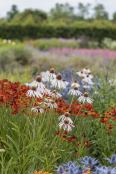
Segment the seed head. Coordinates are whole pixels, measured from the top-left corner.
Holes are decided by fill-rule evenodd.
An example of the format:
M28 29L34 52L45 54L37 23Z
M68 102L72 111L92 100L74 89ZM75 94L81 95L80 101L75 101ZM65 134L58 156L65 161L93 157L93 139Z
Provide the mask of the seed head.
M64 77L62 81L66 81Z
M42 77L41 76L37 76L35 80L38 82L41 82L42 81Z
M77 83L77 80L74 80L75 83Z
M88 93L86 91L84 94L84 97L88 97Z
M37 108L38 112L40 112L40 107L38 105Z
M81 71L81 75L83 72L84 71Z
M78 90L78 87L76 86L75 85L74 90Z
M65 117L69 117L70 116L69 112L67 112L63 115L65 115Z
M51 68L50 71L50 73L55 73L55 72L54 68Z
M56 79L59 80L63 79L62 78L62 75L60 73L56 75Z
M52 104L55 103L53 99L51 102Z
M39 105L38 107L37 105L37 109L40 109Z
M32 86L31 89L34 91L36 91L37 87L36 86Z
M53 93L56 93L56 90L53 90Z
M67 119L65 119L64 122L65 124L69 124L69 120Z

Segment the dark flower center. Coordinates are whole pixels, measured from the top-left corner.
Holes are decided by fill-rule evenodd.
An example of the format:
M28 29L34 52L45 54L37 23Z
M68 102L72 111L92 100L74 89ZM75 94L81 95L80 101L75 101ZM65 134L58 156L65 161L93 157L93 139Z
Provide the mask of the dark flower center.
M86 91L84 94L84 97L88 97L88 93Z
M59 80L63 79L62 78L62 75L60 73L56 75L56 79Z
M38 82L41 82L42 81L42 77L41 76L37 76L35 80Z
M51 70L50 68L50 73L55 73L55 71L53 67Z
M32 89L34 91L36 91L37 87L36 86L32 86L31 90Z
M69 124L69 120L67 119L65 119L64 122L65 124Z
M70 115L67 111L64 115L65 117L69 117Z

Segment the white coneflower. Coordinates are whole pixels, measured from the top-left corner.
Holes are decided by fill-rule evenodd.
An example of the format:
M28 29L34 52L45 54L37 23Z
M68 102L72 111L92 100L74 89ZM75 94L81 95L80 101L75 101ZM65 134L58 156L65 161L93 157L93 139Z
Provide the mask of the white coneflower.
M15 45L15 42L12 42L12 45Z
M83 88L88 88L89 90L90 86L91 85L84 85Z
M5 149L0 149L0 152L5 152Z
M64 115L59 116L58 120L59 118L59 120L62 119L62 121L66 119L68 119L70 121L68 122L72 124L74 122L70 119L70 115L69 112L65 112L67 113L64 113Z
M83 94L79 91L77 86L76 86L67 93L69 94L78 96L76 95L80 95Z
M82 82L88 82L90 84L95 84L91 81L91 77L88 75L87 74L83 80L82 78Z
M38 106L37 107L30 109L38 113L40 112L43 113L45 111Z
M82 71L77 72L75 73L78 74L79 77L85 77L87 75Z
M84 96L80 96L78 99L78 100L83 102L83 104L86 100L88 103L92 103L94 101L88 97L88 93L86 92L82 95Z
M59 93L55 91L57 90L53 90L51 94L52 97L55 97L56 94L56 98L59 98L63 96Z
M45 89L45 86L42 82L42 77L41 76L37 76L35 80L31 83L30 82L30 86L35 86L39 89L40 87L42 91L43 90Z
M45 72L41 72L40 75L44 76L45 74L49 74L50 70L50 68L47 68L49 69Z
M4 38L3 43L7 43L7 39L5 39Z
M42 92L44 95L44 93L47 94L51 95L51 89L50 91L46 85L45 88ZM39 89L40 89L40 88L39 87Z
M54 107L55 108L59 107L58 106L55 102L54 100L50 101L49 100L48 107L53 108Z
M58 124L61 130L62 125L64 129L64 130L71 131L72 130L71 127L73 127L71 126L76 127L70 124L70 123L68 119L66 119L64 120Z
M95 94L99 94L97 89L95 92Z
M40 73L42 76L42 81L48 81L50 72L50 67L46 72L42 72Z
M73 80L75 81L71 84L72 88L74 86L80 87L80 86L77 82L77 80Z
M92 79L93 77L91 74L91 73L86 74L90 76L88 77Z
M40 94L40 90L39 92L36 86L32 86L30 90L28 90L26 94L28 97L33 97L31 96L36 97L34 96L38 97L42 97L41 98L43 97L41 93Z
M49 103L43 102L38 102L39 106L40 104L42 108L43 106L43 108L49 105L47 104Z
M116 85L116 80L111 79L110 81L109 79L110 85L114 85L112 86Z
M91 73L90 69L86 68L84 68L83 70L84 71L82 72L86 74Z
M57 78L56 77L54 68L51 68L49 74L48 75L50 78L50 80L53 79Z
M63 80L62 80L66 86L70 83L66 81L64 77Z
M10 38L8 41L9 45L11 42Z
M56 78L55 72L54 68L51 68L48 73L44 75L43 80L44 81L50 81Z
M44 101L50 102L53 100L49 97L48 97L44 99L46 100Z
M56 79L52 80L51 82L52 86L58 87L59 89L62 88L64 88L62 89L66 88L66 86L65 82L62 81L61 78L62 80L62 75L60 73L56 75Z
M28 83L25 83L26 86L31 87L31 83L33 83L29 81Z

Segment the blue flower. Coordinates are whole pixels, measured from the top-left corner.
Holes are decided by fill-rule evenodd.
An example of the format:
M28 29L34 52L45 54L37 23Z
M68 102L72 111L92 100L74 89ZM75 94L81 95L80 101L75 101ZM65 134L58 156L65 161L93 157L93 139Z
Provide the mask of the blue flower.
M112 165L112 168L114 168L114 164L116 163L116 155L114 153L111 157L111 159L107 158L103 158L109 161Z
M85 156L82 160L80 159L76 159L79 160L84 164L85 164L86 167L90 167L91 171L92 171L93 164L94 165L99 161L94 159L96 158L93 158Z

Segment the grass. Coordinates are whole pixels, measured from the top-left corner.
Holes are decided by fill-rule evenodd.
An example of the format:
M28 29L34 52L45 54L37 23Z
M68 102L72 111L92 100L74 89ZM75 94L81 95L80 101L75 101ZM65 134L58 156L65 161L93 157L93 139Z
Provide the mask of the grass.
M38 113L32 112L31 108L38 106L38 102L45 102L46 94L42 99L40 98L26 97L26 92L31 88L24 86L26 82L34 80L31 73L31 66L23 67L21 70L13 69L11 74L10 71L4 72L2 71L0 75L0 85L0 102L1 106L0 113L0 135L1 139L0 143L1 149L5 149L5 153L2 153L1 172L3 174L11 173L26 174L30 174L35 171L40 171L52 173L63 163L66 164L69 160L74 162L78 159L86 156L90 156L98 159L101 164L104 165L109 166L109 162L102 158L110 158L112 154L116 154L115 146L116 140L114 139L116 130L115 115L115 105L116 101L115 96L116 92L115 85L109 93L108 91L110 85L102 79L106 76L114 79L116 71L112 61L105 66L102 62L94 65L93 62L88 61L84 64L84 60L80 62L75 58L71 57L72 58L66 62L65 70L71 61L72 63L72 69L79 71L86 66L91 70L92 76L97 70L102 80L101 84L104 86L99 91L99 97L95 93L92 98L94 101L92 105L88 104L81 104L78 100L79 97L71 98L71 105L66 105L62 99L57 99L50 97L59 105L58 109L41 107L45 110L43 113ZM59 128L59 116L71 111L70 116L74 126L69 133L71 134L58 135L59 131L64 133L64 130ZM39 73L47 70L44 62L48 63L47 58L42 60L40 56L39 61L40 66ZM57 63L53 64L49 56L49 64L46 65L54 68L55 70L59 71L62 66ZM101 64L102 70L98 69L98 64ZM108 128L109 123L113 125L113 128ZM96 83L93 92L97 90ZM4 79L9 79L7 81L1 81ZM89 91L87 91L90 98L91 98ZM21 84L16 83L14 82L21 82ZM110 113L113 109L114 113ZM44 67L41 67L43 63ZM84 145L76 144L79 143ZM112 71L112 74L109 72Z

